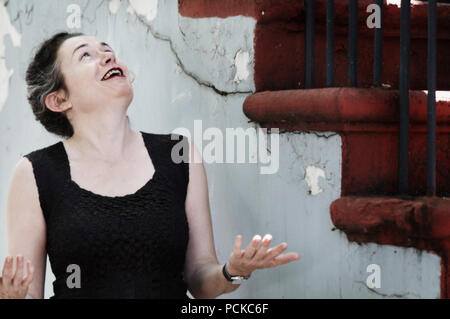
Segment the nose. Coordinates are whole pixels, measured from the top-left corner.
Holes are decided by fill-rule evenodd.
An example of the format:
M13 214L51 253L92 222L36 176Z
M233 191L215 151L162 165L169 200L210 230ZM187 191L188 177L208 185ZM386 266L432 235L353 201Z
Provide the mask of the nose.
M112 62L115 62L115 55L111 52L100 52L101 62L102 65L106 65Z

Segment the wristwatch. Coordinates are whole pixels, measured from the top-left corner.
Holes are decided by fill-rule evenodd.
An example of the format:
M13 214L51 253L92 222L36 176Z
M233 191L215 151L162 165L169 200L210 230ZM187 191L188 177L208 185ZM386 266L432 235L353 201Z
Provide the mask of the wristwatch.
M251 275L250 273L248 276L232 276L227 272L226 267L226 263L225 263L222 269L225 278L233 284L240 284L244 281L249 279Z

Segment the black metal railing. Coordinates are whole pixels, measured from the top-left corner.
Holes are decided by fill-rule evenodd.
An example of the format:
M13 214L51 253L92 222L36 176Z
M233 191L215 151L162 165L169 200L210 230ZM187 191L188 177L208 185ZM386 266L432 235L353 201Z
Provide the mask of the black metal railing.
M350 87L357 87L357 53L358 31L358 0L349 0L349 19L348 26L349 24L348 33L348 75L350 82Z
M383 0L378 0L374 2L376 3L380 9L380 27L375 29L374 40L374 63L373 84L376 88L381 86L382 62L382 58L383 44L382 40L383 36L383 27L382 29L383 22L384 12Z
M399 78L399 138L398 167L398 182L399 192L403 194L408 192L408 145L409 139L409 76L410 60L409 56L410 52L410 0L401 0L400 27L400 55Z
M327 0L327 6L326 10L327 14L326 25L326 81L326 87L334 87L334 0Z
M308 89L313 87L313 82L314 68L313 70L314 62L313 60L314 46L314 0L305 1L306 17L306 55L305 53L306 61L306 72L305 87Z
M436 43L437 21L437 5L436 0L428 0L428 38L427 61L427 88L428 92L427 109L427 195L434 196L436 195L436 119L436 101L435 97L436 93Z
M401 0L400 27L400 56L399 79L399 145L398 168L398 190L400 194L408 194L408 156L409 134L409 115L410 45L410 11L411 5L410 0ZM427 195L435 196L436 192L436 103L435 99L436 83L436 40L437 18L437 0L428 0L428 40L427 73L428 99L427 104ZM348 23L348 74L350 87L357 87L357 61L358 25L358 0L349 0L348 7L349 14ZM306 27L305 48L305 89L314 88L314 70L313 66L314 46L314 0L305 0ZM334 0L326 0L326 87L334 87ZM383 0L374 0L380 9L380 27L375 29L374 38L374 46L373 87L381 87L382 71L383 29Z

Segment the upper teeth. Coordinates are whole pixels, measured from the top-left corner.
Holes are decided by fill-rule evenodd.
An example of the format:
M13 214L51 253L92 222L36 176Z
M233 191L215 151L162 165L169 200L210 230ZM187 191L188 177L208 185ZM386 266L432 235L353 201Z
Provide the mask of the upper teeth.
M121 71L117 69L115 69L110 71L104 76L104 80L108 79L108 78L114 74L116 74L121 75Z

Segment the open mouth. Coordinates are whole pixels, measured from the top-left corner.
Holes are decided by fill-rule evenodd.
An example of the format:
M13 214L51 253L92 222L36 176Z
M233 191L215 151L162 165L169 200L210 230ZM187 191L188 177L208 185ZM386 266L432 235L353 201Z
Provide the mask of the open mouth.
M123 72L120 68L116 67L115 67L113 68L112 68L103 76L102 81L108 80L112 78L119 77L124 77Z

